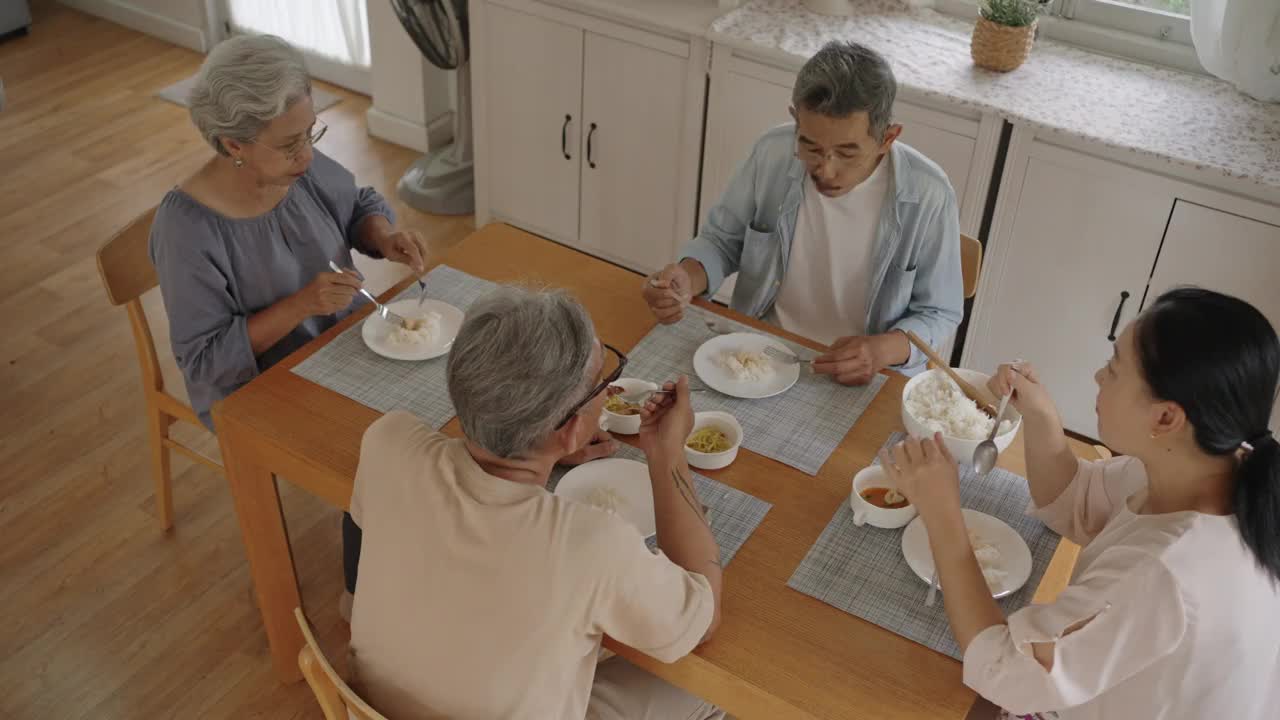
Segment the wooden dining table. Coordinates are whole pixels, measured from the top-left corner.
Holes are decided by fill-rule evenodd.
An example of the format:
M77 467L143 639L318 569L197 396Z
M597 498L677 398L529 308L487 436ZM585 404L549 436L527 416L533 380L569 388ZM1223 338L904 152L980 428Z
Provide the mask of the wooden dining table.
M891 433L901 430L900 401L905 378L891 372L880 392L815 477L744 449L731 467L705 474L771 503L773 507L724 572L723 621L713 639L677 663L665 664L606 639L607 646L645 669L716 704L742 719L830 718L964 718L976 696L962 684L960 662L787 587L788 580L841 504L848 501L852 475L870 462ZM367 308L349 317L218 404L213 410L220 443L276 673L283 682L300 679L296 658L304 642L291 612L303 605L276 485L280 477L344 510L350 498L363 432L381 413L294 374L292 368L369 314ZM625 351L633 347L657 324L641 297L641 275L505 225L483 227L434 261L499 283L529 283L567 288L590 310L599 338ZM1037 602L1052 598L1067 582L1077 548L1064 541L1038 589ZM814 348L821 346L699 299L703 307ZM1001 457L999 466L1025 475L1021 437ZM1091 446L1072 440L1073 448L1083 457L1094 457ZM442 431L460 435L456 417ZM393 296L411 281L406 280L383 297Z

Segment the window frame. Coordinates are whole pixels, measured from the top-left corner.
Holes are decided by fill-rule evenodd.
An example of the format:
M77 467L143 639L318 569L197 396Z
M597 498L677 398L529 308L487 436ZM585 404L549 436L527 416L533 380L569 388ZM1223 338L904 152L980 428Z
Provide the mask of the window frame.
M1104 0L1054 0L1047 14L1041 16L1039 23L1039 36L1079 47L1086 50L1199 74L1206 74L1191 43L1189 18L1151 9L1124 6ZM934 9L946 15L973 20L978 18L978 0L932 0ZM1172 26L1166 38L1161 36L1164 26Z
M1087 23L1166 41L1191 46L1190 18L1160 10L1136 6L1110 0L1059 0L1060 9L1059 14L1064 19Z

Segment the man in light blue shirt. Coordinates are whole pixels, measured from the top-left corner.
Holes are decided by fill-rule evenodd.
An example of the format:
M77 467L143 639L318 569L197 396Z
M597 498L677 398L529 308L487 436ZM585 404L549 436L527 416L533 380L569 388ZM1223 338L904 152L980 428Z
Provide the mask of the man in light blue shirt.
M886 61L874 51L854 43L832 42L810 59L797 76L791 113L796 122L765 132L738 170L696 237L685 247L678 262L649 277L643 294L654 315L663 323L676 323L693 296L711 297L730 274L738 273L730 307L828 345L831 350L815 359L813 369L843 384L865 384L886 367L912 375L925 368L926 358L908 342L906 331L912 331L936 348L949 341L964 314L956 195L941 168L897 139L903 127L889 122L897 84Z

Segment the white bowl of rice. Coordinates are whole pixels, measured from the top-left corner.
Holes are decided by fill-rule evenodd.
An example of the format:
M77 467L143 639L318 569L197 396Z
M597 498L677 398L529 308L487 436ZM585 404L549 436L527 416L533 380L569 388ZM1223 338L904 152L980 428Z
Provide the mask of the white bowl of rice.
M740 424L732 414L718 411L704 411L695 414L694 423L690 436L686 439L685 450L687 461L693 467L705 470L715 470L725 468L735 460L742 442L743 430ZM695 450L695 446L705 448Z
M976 406L942 370L933 369L916 376L907 383L903 392L902 417L907 433L916 438L932 438L936 432L941 432L947 449L959 463L972 464L975 449L989 434L994 421ZM1000 431L993 440L1001 453L1007 449L1016 436L1021 424L1021 415L1010 405L1005 412ZM956 367L955 372L982 392L988 392L986 386L991 376L980 372ZM988 397L992 404L998 406L998 399Z

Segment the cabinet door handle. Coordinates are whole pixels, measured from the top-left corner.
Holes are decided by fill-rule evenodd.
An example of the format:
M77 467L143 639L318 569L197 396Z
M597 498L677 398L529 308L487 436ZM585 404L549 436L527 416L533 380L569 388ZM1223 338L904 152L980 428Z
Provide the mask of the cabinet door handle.
M588 134L587 143L587 156L589 167L593 169L597 167L593 159L593 136L598 124L592 123Z
M561 136L562 153L565 159L568 160L572 159L567 149L567 129L572 119L571 115L566 114L562 128L562 138Z
M1115 335L1122 312L1127 300L1130 296L1129 291L1122 291L1119 304L1115 312L1108 337L1109 342L1115 342L1117 339L1116 334Z

